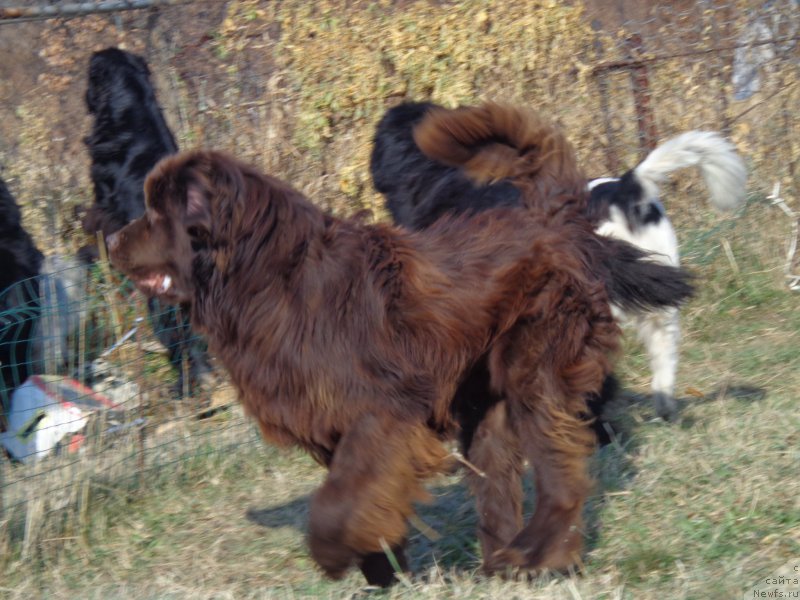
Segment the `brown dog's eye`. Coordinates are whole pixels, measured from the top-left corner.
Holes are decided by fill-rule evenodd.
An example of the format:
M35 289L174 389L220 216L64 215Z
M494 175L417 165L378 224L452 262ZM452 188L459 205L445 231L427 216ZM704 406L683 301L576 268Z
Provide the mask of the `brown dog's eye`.
M197 226L191 226L187 228L187 233L190 235L191 247L194 252L197 252L208 248L208 235L204 228Z

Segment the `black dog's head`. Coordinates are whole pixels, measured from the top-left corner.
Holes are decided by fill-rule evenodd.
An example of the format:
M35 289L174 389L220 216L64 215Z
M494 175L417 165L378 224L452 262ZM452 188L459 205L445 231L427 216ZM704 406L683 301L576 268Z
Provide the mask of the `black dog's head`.
M149 79L150 72L144 59L137 55L113 47L94 53L90 60L86 98L87 110L92 114L97 114L103 106L119 106L119 102L110 102L110 96L121 90L140 95L139 100L143 103L150 92ZM136 100L135 95L126 105Z

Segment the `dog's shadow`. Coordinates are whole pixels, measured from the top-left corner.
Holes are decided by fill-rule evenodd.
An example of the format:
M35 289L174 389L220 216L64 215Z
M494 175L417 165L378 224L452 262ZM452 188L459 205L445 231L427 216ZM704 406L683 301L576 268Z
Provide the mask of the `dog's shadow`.
M650 394L641 394L622 388L617 392L616 397L604 407L602 418L607 425L610 440L623 444L630 450L638 447L636 431L641 427L643 420L659 420L654 413L653 402ZM687 408L693 405L711 403L726 397L741 402L760 402L768 392L763 388L746 384L734 384L729 382L721 384L707 393L698 392L689 397L676 398L678 407L675 423L665 423L666 426L676 426L684 430L694 428L697 419L687 414Z
M409 526L409 539L407 553L411 569L417 576L426 577L434 566L442 571L473 572L480 568L481 556L477 537L478 519L473 498L464 482L455 475L444 478L444 482L428 488L433 501L417 505L417 512ZM303 495L285 503L260 509L252 508L246 511L246 518L253 524L269 529L293 528L300 535L305 536L308 524L310 495ZM593 498L586 505L588 550L592 547L599 527L595 522L602 502ZM526 477L524 513L526 520L532 514L535 504L535 495L531 477ZM601 496L611 490L595 490Z
M245 515L248 521L255 524L268 529L278 529L286 527L290 527L300 531L304 531L307 525L309 514L309 508L310 496L305 495L293 499L287 503L271 507L260 509L251 508L246 511Z
M599 543L602 527L602 513L609 498L616 492L621 492L628 488L636 475L632 460L644 438L636 433L648 420L660 421L664 427L675 427L688 431L696 426L696 419L686 410L689 406L714 402L726 398L742 402L757 402L766 397L767 391L762 388L746 384L734 384L727 381L705 394L697 393L690 397L676 398L678 406L675 422L666 422L656 417L652 397L648 394L639 394L622 387L604 409L602 417L607 426L610 442L600 447L593 458L593 471L596 481L595 493L590 497L585 509L586 537L587 549L591 550Z
M446 482L429 488L433 502L418 505L416 515L409 527L408 557L412 571L421 575L435 565L444 569L471 570L480 565L480 554L476 535L477 523L473 500L465 484L459 481L457 475L444 478ZM304 495L282 504L259 509L251 508L246 511L246 519L256 525L269 529L292 528L305 537L308 523L310 496Z
M444 570L468 571L472 572L479 568L481 559L477 535L478 521L474 503L465 483L455 474L429 489L433 502L417 506L417 515L410 525L408 554L412 571L423 578L434 566ZM624 490L635 477L636 472L631 459L638 446L636 431L642 422L632 417L631 405L643 405L638 412L648 413L647 404L651 402L648 396L621 390L607 417L613 430L612 442L598 449L593 459L593 469L597 484L585 507L586 548L589 552L598 544L601 533L603 508L610 494ZM283 504L260 509L252 508L246 511L246 517L251 523L267 529L292 528L305 537L308 521L310 496L304 495ZM724 385L703 396L679 399L679 416L688 404L714 401L723 396L751 402L761 400L767 394L763 389L746 385ZM524 512L527 520L535 506L535 493L530 477L526 477ZM693 422L683 414L676 424L683 428L693 427Z

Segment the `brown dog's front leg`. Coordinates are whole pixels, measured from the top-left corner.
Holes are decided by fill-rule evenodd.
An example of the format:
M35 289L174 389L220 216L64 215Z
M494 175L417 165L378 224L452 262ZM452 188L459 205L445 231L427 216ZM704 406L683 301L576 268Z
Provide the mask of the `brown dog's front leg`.
M413 512L413 503L427 497L421 486L422 479L442 469L446 453L438 439L424 424L402 423L387 416L368 415L361 418L341 439L331 462L328 478L312 499L309 540L311 554L327 575L333 578L342 577L350 566L358 565L370 584L385 586L394 581L394 569L382 549L387 545L392 549L402 570L406 568L403 550L407 528L406 520Z

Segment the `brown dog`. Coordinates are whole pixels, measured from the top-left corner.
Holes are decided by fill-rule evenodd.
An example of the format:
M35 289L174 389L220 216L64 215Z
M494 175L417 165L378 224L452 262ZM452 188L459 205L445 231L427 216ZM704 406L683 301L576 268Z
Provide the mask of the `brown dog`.
M309 542L312 555L330 577L341 577L350 566L359 565L370 583L389 585L394 573L381 548L388 544L404 566L402 550L413 502L426 498L422 481L446 467L448 452L442 443L457 434L460 407L453 402L455 390L480 363L501 401L479 409L486 413L474 435L471 459L486 476L470 475L480 514L480 535L486 568L565 569L575 563L582 548L581 512L590 484L585 462L593 447L593 434L581 418L587 394L598 391L619 337L602 279L608 276L605 264L618 247L580 223L544 224L521 207L490 210L470 218L444 219L422 233L411 233L385 225L367 225L326 215L290 186L218 152L195 151L163 159L146 180L146 214L108 239L111 261L149 295L191 306L191 325L207 335L211 349L228 368L248 413L257 420L267 441L302 446L330 472L312 501ZM537 486L537 511L523 529L521 515L522 456L534 464ZM569 182L563 189L583 189L582 182Z

